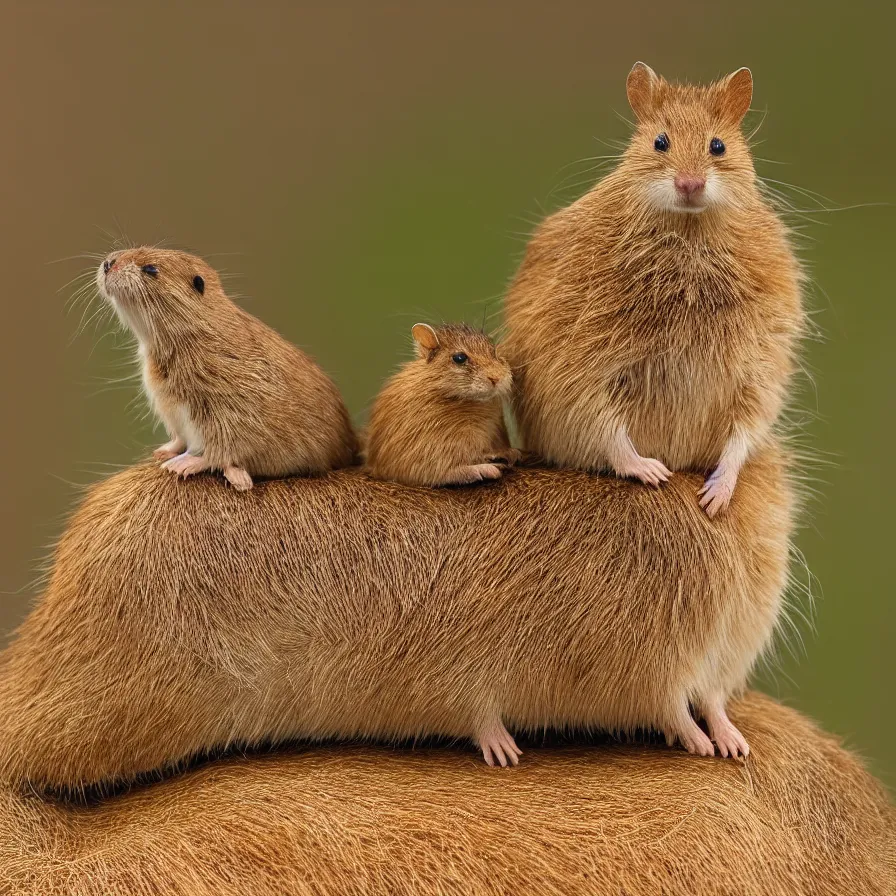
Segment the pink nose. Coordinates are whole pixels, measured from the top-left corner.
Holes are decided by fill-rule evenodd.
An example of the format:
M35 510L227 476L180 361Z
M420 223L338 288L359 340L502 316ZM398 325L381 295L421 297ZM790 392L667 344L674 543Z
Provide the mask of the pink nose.
M706 185L706 181L705 177L679 174L675 178L675 186L678 191L689 198L702 191Z

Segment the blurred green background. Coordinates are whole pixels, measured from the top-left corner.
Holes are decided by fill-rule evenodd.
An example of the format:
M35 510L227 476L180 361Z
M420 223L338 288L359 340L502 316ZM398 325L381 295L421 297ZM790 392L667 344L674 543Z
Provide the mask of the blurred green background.
M892 345L896 335L891 254L896 243L892 42L896 13L879 3L720 3L630 4L516 2L435 4L158 2L153 4L5 2L0 57L3 264L2 403L0 558L0 625L5 635L20 621L35 593L34 577L83 486L138 458L161 439L143 413L129 343L108 321L82 321L83 307L66 310L70 281L89 264L78 254L105 251L115 238L192 248L230 275L231 289L248 308L314 354L338 382L359 422L379 384L407 350L409 326L418 318L480 320L495 312L533 224L547 211L573 200L599 174L591 157L610 154L628 132L624 79L634 60L643 59L669 78L706 80L748 64L755 78L760 174L789 183L796 223L815 286L809 299L825 338L807 348L814 385L804 391L804 440L824 463L810 469L819 493L798 543L814 576L815 613L760 684L846 738L892 786L896 783L894 726L893 487L889 464L894 435Z

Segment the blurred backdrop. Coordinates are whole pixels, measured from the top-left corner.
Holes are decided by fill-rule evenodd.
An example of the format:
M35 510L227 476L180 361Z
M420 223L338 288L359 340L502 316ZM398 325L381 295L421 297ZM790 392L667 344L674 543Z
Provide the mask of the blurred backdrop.
M804 438L823 462L810 470L818 493L798 542L813 575L814 614L803 597L798 632L759 684L845 737L891 785L896 784L893 564L893 341L896 337L892 252L896 242L892 38L896 16L877 2L831 3L542 3L247 2L57 3L5 3L0 45L2 229L2 403L0 557L0 625L6 638L36 595L35 576L84 486L145 455L162 438L145 416L129 343L107 319L93 319L99 303L70 307L71 281L90 263L79 254L103 252L117 239L192 248L222 270L245 306L314 354L337 381L359 423L381 381L407 352L409 327L416 319L493 318L534 221L584 191L628 132L624 78L639 58L672 79L709 79L748 64L754 71L759 170L788 194L814 285L809 300L825 338L807 347L814 384L803 393Z

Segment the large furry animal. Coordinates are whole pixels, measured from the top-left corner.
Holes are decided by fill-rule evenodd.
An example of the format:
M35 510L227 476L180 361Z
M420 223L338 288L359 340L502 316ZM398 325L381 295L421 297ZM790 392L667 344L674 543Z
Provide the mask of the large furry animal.
M130 778L215 748L296 739L363 738L396 740L439 734L483 743L504 725L520 733L571 727L631 732L654 727L695 753L712 754L713 745L691 716L702 715L722 756L739 749L723 706L743 685L776 624L786 581L792 500L781 457L769 449L747 465L728 515L711 522L696 504L699 476L676 476L663 490L575 471L516 469L474 488L433 490L374 481L356 467L315 478L263 482L244 495L222 487L207 475L181 483L152 464L129 469L93 487L60 542L48 588L0 662L0 779L41 787L72 789Z
M397 751L379 748L330 746L221 761L93 805L54 803L0 788L0 891L7 896L133 896L139 894L210 896L589 896L890 896L896 892L896 814L884 790L853 757L796 712L757 694L733 704L732 715L755 747L744 765L691 757L658 745L543 745L540 737L524 744L527 761L510 773L495 775L462 750L440 746Z
M745 68L708 87L671 85L639 62L630 73L626 88L638 124L617 168L571 206L549 217L538 227L507 297L505 351L514 371L517 416L525 446L555 464L593 471L608 470L658 486L674 471L709 472L699 499L711 517L728 506L744 461L768 441L786 398L804 318L800 296L801 274L782 222L760 191L741 122L752 97L752 76Z

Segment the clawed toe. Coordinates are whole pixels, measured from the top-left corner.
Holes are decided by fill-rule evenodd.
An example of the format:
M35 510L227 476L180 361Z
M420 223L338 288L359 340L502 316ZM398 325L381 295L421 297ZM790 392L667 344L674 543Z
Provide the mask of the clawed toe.
M178 476L185 478L203 471L208 468L207 463L203 457L191 455L186 452L164 462L162 467Z
M153 452L153 456L156 460L165 461L175 458L185 452L187 444L179 439L173 439L162 445Z
M704 509L710 517L714 517L729 506L737 481L736 476L717 469L705 481L698 493L700 507Z
M664 733L667 745L673 746L677 740L688 753L701 756L714 756L715 748L712 742L695 722L691 719L689 724L685 724L680 728L666 729Z
M233 466L228 466L224 468L224 476L234 489L238 491L249 491L253 486L253 481L248 471L241 467Z
M735 758L742 757L746 758L749 754L749 745L741 733L733 726L733 725L729 728L715 734L713 738L719 750L720 755L724 758Z
M743 735L731 721L723 708L714 707L707 712L706 719L711 737L718 747L720 755L725 758L737 758L741 756L745 758L749 755L749 746Z
M672 474L660 461L652 458L639 458L638 461L620 471L620 475L637 479L645 484L657 487L668 480Z
M497 727L491 729L479 738L479 743L486 764L492 767L499 766L505 768L509 766L517 766L522 752L516 744L513 738L503 725L499 723Z

